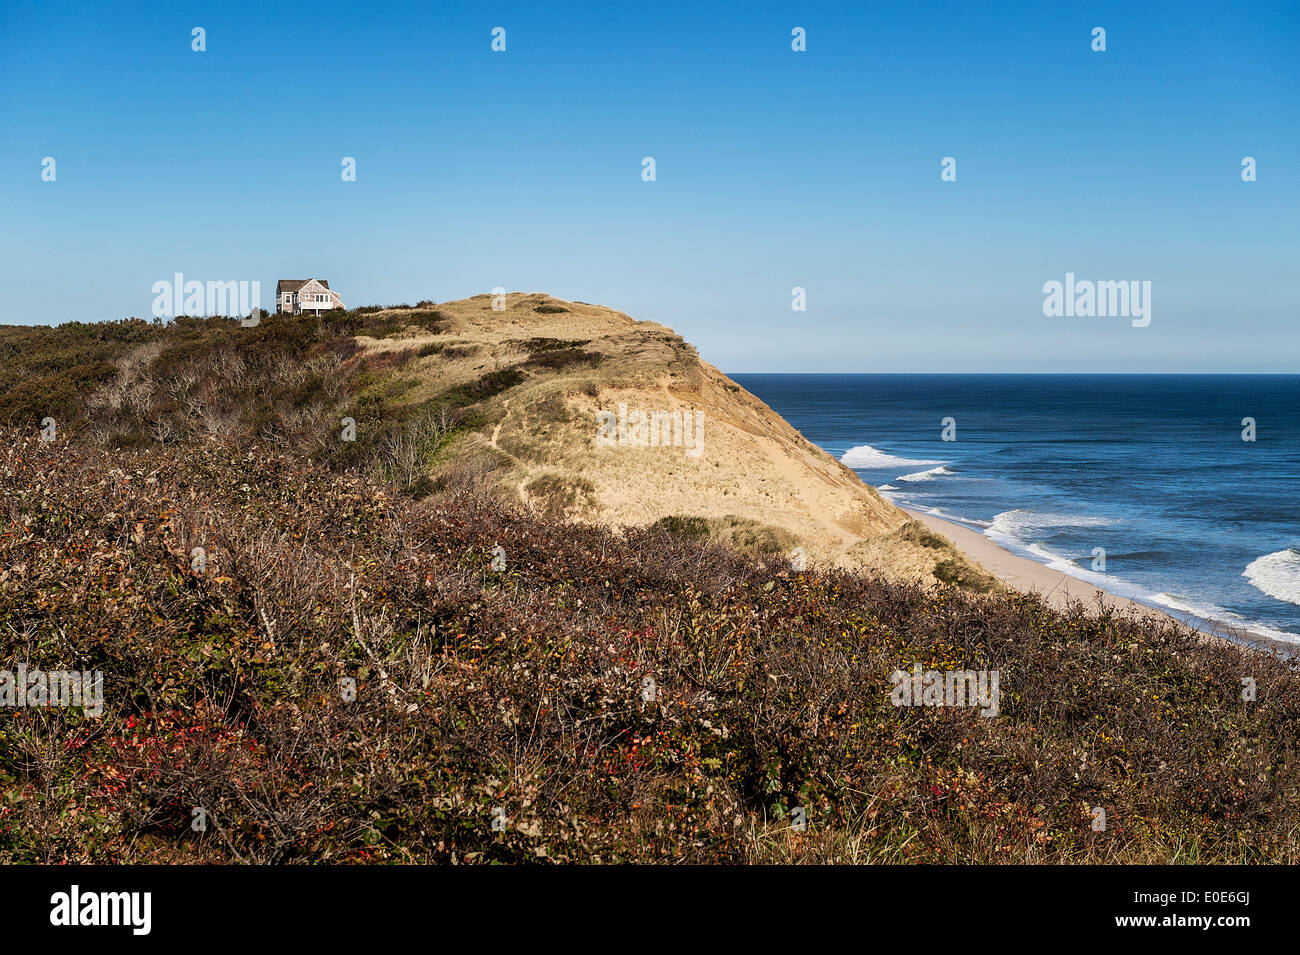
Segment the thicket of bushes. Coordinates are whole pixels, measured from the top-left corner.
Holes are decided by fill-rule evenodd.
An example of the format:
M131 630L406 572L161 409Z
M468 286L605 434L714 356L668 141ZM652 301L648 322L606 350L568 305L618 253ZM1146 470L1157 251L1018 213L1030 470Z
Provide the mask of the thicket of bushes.
M36 424L45 417L54 417L56 421L68 425L77 423L83 395L113 377L116 370L113 361L132 347L153 340L163 329L161 323L150 323L137 319L107 323L68 323L57 327L39 326L0 326L0 422L13 425Z
M791 573L782 545L735 521L731 538L749 556L704 543L714 527L688 515L620 535L513 510L443 478L430 484L423 464L477 420L475 405L542 369L525 361L426 401L406 402L413 348L363 357L354 336L396 333L387 315L366 309L242 328L227 319L0 330L0 485L0 668L103 670L106 715L30 707L0 714L0 862L264 861L279 862L499 861L1298 862L1300 678L1281 660L1196 639L1176 627L1099 612L1056 613L1034 598L951 587L929 590L851 573ZM1000 715L984 719L975 708L898 708L889 703L890 673L920 663L924 669L998 670ZM52 443L35 436L44 415L72 422ZM357 420L358 442L334 441L342 413ZM535 340L524 350L537 357L581 347ZM793 807L808 819L806 832L789 827ZM1106 811L1107 829L1093 832L1093 808ZM1256 700L1242 700L1243 678L1256 681ZM447 493L426 503L409 499L436 487ZM543 500L569 489L537 485Z
M396 312L365 307L316 315L265 315L256 327L244 327L235 319L182 317L168 323L137 320L49 327L0 327L0 424L32 428L52 416L60 433L72 433L101 446L117 449L184 446L200 441L259 442L304 455L332 469L348 469L396 482L412 494L427 493L433 482L416 472L460 433L483 423L472 407L525 380L528 372L516 367L491 371L430 400L412 402L406 396L418 380L402 371L414 358L456 350L439 344L432 350L409 348L364 355L357 337L387 338L411 330L437 333L445 326L446 318L432 307ZM344 440L345 418L351 422L349 440Z
M0 667L103 669L106 676L106 715L35 709L10 711L0 722L0 861L765 861L791 858L872 861L1297 861L1297 677L1271 657L1196 642L1174 628L1102 614L1057 614L1032 598L917 589L849 573L792 574L785 565L712 549L655 528L623 535L556 523L464 495L430 507L351 474L329 473L275 447L218 444L119 452L39 439L11 429L0 435ZM1002 695L998 718L959 708L900 709L889 704L889 673L917 662L928 668L998 669ZM787 814L796 805L806 812L808 831L791 832ZM1241 701L1242 676L1257 680L1257 702ZM1090 808L1106 810L1108 829L1092 832ZM207 831L193 831L194 808L205 810ZM203 572L192 570L194 547L207 553ZM504 548L504 570L492 569L495 547Z

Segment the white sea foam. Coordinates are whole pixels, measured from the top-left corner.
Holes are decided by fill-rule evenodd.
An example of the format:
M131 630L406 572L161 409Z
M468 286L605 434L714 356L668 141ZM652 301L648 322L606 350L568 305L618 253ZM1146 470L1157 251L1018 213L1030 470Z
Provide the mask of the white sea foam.
M1084 581L1111 594L1132 599L1140 599L1146 596L1146 591L1123 579L1115 576L1090 569L1091 558L1081 558L1084 562L1058 554L1040 543L1033 543L1025 548L1026 552L1045 564L1051 569Z
M1042 530L1063 527L1083 527L1106 526L1111 522L1103 518L1078 515L1033 512L1025 509L1017 509L996 515L991 524L985 526L984 534L1005 548L1029 557L1045 564L1050 568L1091 584L1114 595L1134 599L1141 599L1147 596L1146 591L1119 577L1091 569L1091 555L1076 559L1057 553L1033 538Z
M1285 643L1300 644L1300 634L1271 627L1253 622L1247 621L1240 624L1247 634L1263 637Z
M1026 547L1025 551L1052 569L1085 581L1111 594L1161 606L1187 622L1192 622L1203 629L1202 624L1217 625L1213 629L1248 640L1253 637L1261 637L1285 643L1300 643L1300 635L1246 619L1239 614L1209 602L1198 602L1165 592L1154 594L1119 577L1091 570L1078 561L1055 553L1042 544L1034 543ZM1088 558L1081 558L1086 564Z
M1242 621L1240 615L1211 603L1198 603L1166 592L1162 592L1151 595L1150 599L1163 606L1181 613L1189 614L1206 619L1213 619L1236 623Z
M942 507L927 505L915 505L916 509L951 522L959 523L981 528L986 528L990 526L988 522L965 517L947 512Z
M879 469L940 464L944 462L932 460L909 459L889 454L869 445L864 445L851 448L842 455L841 462L852 469Z
M1025 509L1017 509L997 514L984 534L1000 543L1028 550L1037 532L1048 528L1105 526L1111 522L1103 518L1075 515L1032 512Z
M906 482L926 482L931 481L940 476L950 476L957 473L942 465L927 470L899 476L896 480Z
M1300 642L1300 635L1248 620L1236 613L1208 602L1198 602L1165 592L1150 595L1147 599L1175 612L1215 624L1219 624L1233 631L1241 631L1251 635L1264 637L1283 642L1296 643Z
M1254 587L1271 597L1289 603L1300 605L1300 550L1293 548L1268 554L1253 561L1248 565L1242 575L1246 577Z
M1029 546L1027 550L1051 566L1057 566L1064 572L1067 568L1074 569L1078 566L1073 560L1060 556L1037 542Z

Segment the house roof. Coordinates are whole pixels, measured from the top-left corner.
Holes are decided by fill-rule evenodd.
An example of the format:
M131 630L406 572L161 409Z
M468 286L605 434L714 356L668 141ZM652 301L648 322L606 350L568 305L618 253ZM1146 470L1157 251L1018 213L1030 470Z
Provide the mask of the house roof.
M278 296L284 292L296 292L314 279L298 280L280 279L277 283L276 291ZM329 288L328 281L321 279L316 279L325 289Z

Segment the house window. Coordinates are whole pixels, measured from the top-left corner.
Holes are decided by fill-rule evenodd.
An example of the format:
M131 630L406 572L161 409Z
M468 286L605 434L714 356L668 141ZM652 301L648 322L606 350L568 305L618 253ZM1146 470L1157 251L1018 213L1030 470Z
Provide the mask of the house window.
M286 305L292 301L292 293L284 293L283 298Z

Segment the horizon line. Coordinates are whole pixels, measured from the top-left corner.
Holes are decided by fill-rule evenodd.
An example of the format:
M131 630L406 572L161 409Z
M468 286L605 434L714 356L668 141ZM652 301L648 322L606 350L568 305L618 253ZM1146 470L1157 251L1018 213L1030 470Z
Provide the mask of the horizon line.
M1300 372L1214 371L1161 371L1157 372L1141 371L1109 372L1079 371L1012 372L984 371L977 372L963 371L840 372L819 372L787 371L775 372L723 371L727 376L750 375L849 376L962 376L1039 377L1049 376L1114 377L1133 376L1156 377L1227 376L1240 377L1300 377Z

